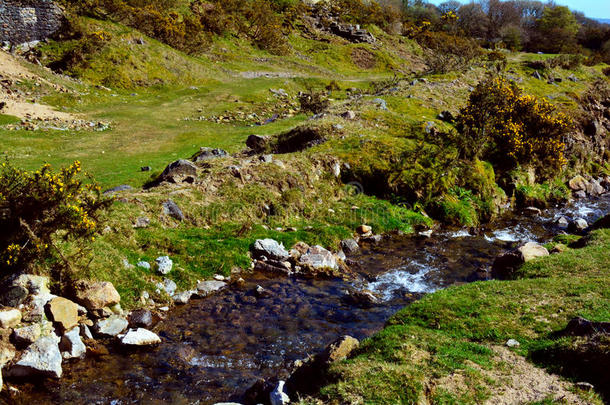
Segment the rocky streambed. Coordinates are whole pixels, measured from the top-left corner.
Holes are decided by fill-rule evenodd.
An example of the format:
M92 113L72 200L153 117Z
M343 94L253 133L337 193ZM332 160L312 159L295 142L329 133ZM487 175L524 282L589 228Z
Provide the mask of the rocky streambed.
M610 212L610 198L580 199L565 207L538 211L533 209L502 219L485 230L444 229L430 235L408 236L396 235L362 244L358 252L348 257L351 269L357 273L356 279L309 279L256 271L242 283L234 284L205 299L192 301L187 305L176 307L152 329L163 342L153 348L136 350L112 345L82 360L64 365L62 379L7 381L12 389L3 391L0 402L13 404L82 403L118 404L145 403L211 404L228 401L243 402L246 390L258 381L285 379L294 368L294 363L318 352L342 334L362 339L381 329L388 318L400 308L424 294L455 284L489 278L491 265L497 256L508 249L526 242L546 242L569 226L583 227L583 220L589 223Z

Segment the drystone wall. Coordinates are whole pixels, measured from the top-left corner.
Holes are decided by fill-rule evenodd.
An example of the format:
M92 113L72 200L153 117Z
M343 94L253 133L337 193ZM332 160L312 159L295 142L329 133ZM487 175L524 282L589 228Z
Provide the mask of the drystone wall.
M11 44L19 44L44 39L56 33L61 27L64 21L63 11L53 0L0 0L0 42L7 42Z

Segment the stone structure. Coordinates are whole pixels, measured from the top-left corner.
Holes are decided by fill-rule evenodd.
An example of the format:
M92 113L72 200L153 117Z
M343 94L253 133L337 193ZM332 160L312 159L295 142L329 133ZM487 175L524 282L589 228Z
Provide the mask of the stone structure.
M327 6L320 7L317 7L313 13L308 18L313 27L319 30L333 34L343 38L353 43L366 43L373 44L377 41L373 34L357 25L345 24L341 23L341 15ZM401 27L396 29L401 30Z
M57 32L61 27L64 21L64 17L63 10L52 0L0 0L0 42L7 42L13 44L20 44L47 38Z
M335 21L330 26L330 31L334 34L355 43L368 43L372 44L376 42L376 39L371 33L364 29L361 29L359 25L354 26L341 24Z

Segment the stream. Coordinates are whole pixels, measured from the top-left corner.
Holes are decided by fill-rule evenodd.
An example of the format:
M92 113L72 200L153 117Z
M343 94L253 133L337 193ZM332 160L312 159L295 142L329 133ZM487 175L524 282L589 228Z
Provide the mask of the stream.
M453 285L482 279L496 256L517 243L531 241L546 242L561 231L553 224L561 215L569 219L583 218L590 223L610 211L610 197L575 202L565 207L544 210L541 216L516 214L502 219L473 236L467 230L443 229L427 239L413 236L391 236L378 245L364 245L357 255L350 257L353 267L362 277L358 283L336 280L307 280L273 276L257 273L248 276L245 284L222 291L206 299L191 301L188 305L175 308L154 329L164 342L157 349L131 352L114 349L108 354L64 365L64 375L60 381L48 380L22 383L16 386L21 392L12 398L0 397L0 403L25 404L180 404L210 404L227 401L239 401L245 390L260 378L285 378L293 363L319 351L339 336L346 334L362 339L381 329L388 318L401 308L424 294ZM346 290L368 289L380 296L380 302L372 306L358 305L345 299ZM264 296L256 295L256 289L259 285L269 292Z

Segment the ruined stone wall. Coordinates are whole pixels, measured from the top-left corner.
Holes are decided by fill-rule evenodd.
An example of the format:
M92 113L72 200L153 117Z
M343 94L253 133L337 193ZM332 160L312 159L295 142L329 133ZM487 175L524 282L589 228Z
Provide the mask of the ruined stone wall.
M0 42L8 42L12 44L19 44L32 41L45 39L59 30L63 24L64 18L62 9L51 0L0 0Z

